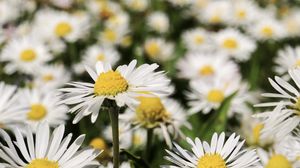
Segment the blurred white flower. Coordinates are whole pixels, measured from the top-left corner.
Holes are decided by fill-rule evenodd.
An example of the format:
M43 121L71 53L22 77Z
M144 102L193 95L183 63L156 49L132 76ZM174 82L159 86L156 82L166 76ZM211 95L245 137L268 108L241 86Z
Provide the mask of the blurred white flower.
M172 42L168 42L161 38L149 38L148 40L147 38L144 44L144 50L148 57L153 60L156 61L162 62L165 61L170 60L174 51L174 45Z
M239 32L238 30L229 28L228 29L224 29L220 31L216 34L214 39L217 46L217 50L221 50L220 51L225 53L239 61L245 61L249 60L252 53L256 48L256 44L254 40L247 36Z
M213 43L211 36L211 33L202 28L193 28L195 29L188 30L183 33L182 38L183 41L187 49L191 51L203 51L212 50L214 46Z
M168 32L169 28L169 20L168 16L164 13L160 11L158 11L154 12L150 13L150 14L147 18L147 24L150 28L151 29L160 33L164 33Z

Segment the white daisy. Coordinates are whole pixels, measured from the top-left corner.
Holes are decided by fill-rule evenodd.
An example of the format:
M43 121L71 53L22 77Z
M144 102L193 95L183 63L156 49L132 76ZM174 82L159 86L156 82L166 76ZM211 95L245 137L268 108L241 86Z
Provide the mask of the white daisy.
M237 136L234 132L226 141L224 132L219 135L216 132L212 137L210 146L206 141L202 141L197 137L194 142L192 139L188 138L186 140L191 146L192 152L186 150L174 143L175 147L172 152L167 150L169 156L165 156L165 159L173 163L174 165L165 167L180 168L184 167L189 168L206 168L210 167L227 168L252 168L257 167L259 160L254 149L250 151L246 149L242 149L243 145L245 141L239 142L240 136Z
M224 29L220 31L216 34L214 39L218 48L220 51L225 53L239 61L244 61L249 60L252 53L256 49L256 45L255 41L243 34L236 30L237 29L227 28L229 29Z
M274 68L278 75L283 76L284 76L285 79L289 79L289 75L287 74L290 69L299 68L300 66L300 46L298 46L294 48L290 46L286 46L285 48L278 51L278 55L275 60L275 63L278 65Z
M146 40L144 44L144 50L148 57L153 60L158 61L166 61L170 59L174 51L174 44L170 42L168 42L161 38L150 38Z
M165 139L166 143L171 147L171 137L169 136L174 136L172 139L177 137L178 133L182 138L183 134L180 130L180 126L184 125L190 128L190 125L186 121L186 116L184 108L180 104L174 100L166 98L162 98L153 96L149 97L137 97L140 103L135 110L129 109L123 114L120 115L120 119L127 123L131 124L137 128L142 127L148 129L160 129L159 133L161 133Z
M213 47L213 42L210 36L210 32L206 31L205 29L199 28L193 28L195 29L188 30L183 33L182 38L185 45L188 50L193 51L202 51L211 50Z
M163 95L168 94L171 92L168 86L170 82L165 76L163 71L155 72L153 71L158 68L158 64L144 64L137 68L136 67L137 61L133 60L129 65L123 65L116 68L116 70L112 70L111 65L103 62L97 62L95 68L96 72L87 66L86 69L94 81L94 83L75 82L67 84L74 87L61 89L62 92L65 92L65 99L63 102L70 105L77 105L70 109L70 113L77 112L77 114L72 123L76 123L85 116L92 114L91 117L92 122L95 122L99 113L99 110L104 100L107 99L114 100L119 107L126 105L132 108L139 103L135 98L140 95L146 92L150 92L156 95Z
M130 9L134 11L136 11L140 12L145 11L148 7L150 3L150 1L148 0L123 0L123 3Z
M169 25L170 25L168 16L163 12L157 11L156 12L152 12L147 18L147 24L149 27L151 29L157 32L162 33L166 33L169 29Z
M177 62L177 69L179 70L179 74L178 75L183 78L190 79L199 79L208 80L208 81L213 79L217 76L223 76L227 78L230 78L230 76L236 76L239 72L238 66L225 55L224 54L211 52L212 53L207 53L191 52Z
M231 6L230 1L224 0L219 0L217 1L211 1L199 12L198 17L198 18L200 21L204 21L205 23L214 24L219 24L226 23L228 22L230 18L230 14Z
M50 0L50 1L54 6L65 9L69 8L73 5L74 1L75 0Z
M69 81L71 77L69 72L67 72L67 71L63 65L55 64L53 65L46 65L40 68L39 71L38 71L34 73L33 86L42 90L44 89L48 89L53 90L51 89L56 89L62 86L67 82Z
M19 38L11 40L4 48L2 51L0 58L1 61L8 61L7 65L5 67L5 71L10 74L15 72L18 71L22 73L31 74L35 72L36 71L48 61L51 59L51 55L49 54L48 50L45 45L41 42L37 40L32 37L25 37L23 38Z
M296 88L287 82L282 79L282 78L275 76L275 81L269 78L270 83L273 87L279 93L265 93L261 96L280 99L278 102L270 102L258 104L255 106L260 107L265 107L284 106L277 113L271 112L265 112L256 116L261 117L267 118L266 121L270 120L274 121L272 126L270 128L271 130L275 128L284 132L290 132L292 131L299 125L300 121L300 104L299 106L300 95L299 91L298 91L300 87L300 69L294 69L289 71L289 74L292 79L296 85L297 87ZM288 123L288 126L284 126L282 125L287 125Z
M18 99L21 97L16 93L17 86L7 85L1 81L0 83L0 127L3 128L11 128L12 125L23 123L26 117L27 108L18 103Z
M262 163L262 165L266 168L297 168L300 166L298 160L294 158L294 160L287 155L292 153L287 153L289 151L283 150L279 150L275 148L275 150L273 151L268 152L260 148L258 148L257 151L257 153ZM291 152L293 153L295 152Z
M280 39L286 36L286 31L283 26L283 24L273 18L269 17L262 17L262 18L253 24L249 25L248 25L247 29L252 35L254 37L259 40L275 40Z
M219 77L215 77L212 82L207 82L200 80L195 80L190 82L191 91L187 93L187 96L189 101L188 103L190 108L189 113L191 114L196 113L202 111L202 113L206 114L210 112L213 108L215 110L220 107L221 103L225 100L225 98L231 95L239 89L240 85L240 79L239 77L233 78L230 80L225 80Z
M35 131L39 123L45 121L52 127L56 127L57 125L64 124L65 122L68 118L67 113L68 109L66 105L59 104L60 98L54 91L51 91L43 92L39 90L35 89L31 90L27 89L24 89L19 91L19 96L23 99L19 99L19 103L23 105L23 106L27 106L28 111L26 113L26 120L25 122L31 126L33 131Z
M118 13L122 11L120 4L116 2L112 1L106 1L92 0L88 0L90 1L85 1L86 3L87 8L94 16L99 17L101 18L99 19L106 19L117 14Z
M5 140L5 144L1 143L0 152L0 156L4 163L0 163L0 166L14 168L26 167L27 168L50 168L48 167L55 168L86 168L84 167L99 165L96 161L92 161L102 152L89 148L87 148L80 150L79 149L83 142L86 135L79 136L71 145L70 142L72 137L71 133L66 136L66 138L63 138L65 129L64 125L61 125L54 130L50 137L50 133L49 126L45 123L40 123L37 129L37 133L34 137L32 131L27 127L25 136L23 136L18 128L13 130L15 135L16 141L12 141L8 134L4 131L0 130L1 137Z
M243 26L251 24L255 21L256 21L259 13L259 8L255 2L246 0L239 0L237 1L233 1L232 11L232 15L230 19L230 22L235 25Z
M115 66L117 62L120 58L120 55L116 49L112 47L103 46L99 45L91 45L86 51L83 57L83 59L82 64L88 66L94 66L95 62L100 61L106 62L112 65L113 66Z
M20 16L22 11L22 7L25 7L21 5L22 1L18 0L3 0L1 1L0 2L0 11L1 15L0 22L1 27L5 24L16 19Z
M114 45L118 45L122 43L122 39L126 36L128 32L128 28L126 27L122 27L122 26L118 28L108 28L108 27L101 31L99 37L99 41L100 41L102 45L109 46Z
M300 17L300 12L296 9L288 13L288 15L287 15L283 18L282 23L286 30L289 37L299 37L300 31L300 22L298 18Z

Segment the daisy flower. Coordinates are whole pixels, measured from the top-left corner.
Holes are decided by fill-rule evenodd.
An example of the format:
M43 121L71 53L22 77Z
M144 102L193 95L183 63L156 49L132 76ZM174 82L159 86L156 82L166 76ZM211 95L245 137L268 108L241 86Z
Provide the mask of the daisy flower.
M164 72L161 71L157 72L153 72L158 68L158 64L144 64L137 68L136 67L137 61L134 60L128 65L117 66L116 70L112 70L110 63L101 62L97 62L95 68L97 72L86 66L87 71L93 79L94 83L74 82L67 84L74 87L64 88L60 90L64 93L65 98L63 102L70 105L77 105L70 109L70 113L78 113L72 123L77 123L82 118L92 113L91 118L92 122L95 122L99 113L99 110L104 100L107 99L114 100L119 107L126 105L131 108L138 104L138 101L134 98L146 92L150 92L156 95L165 95L170 93L169 84L170 80L165 77Z
M213 134L210 145L206 141L202 141L197 137L194 142L192 139L188 138L186 140L189 144L191 146L192 152L187 151L175 143L174 144L175 147L172 152L167 150L168 156L165 156L165 159L175 164L167 167L182 168L180 167L193 168L206 168L210 167L227 168L250 168L257 167L259 160L256 154L256 150L249 150L245 149L241 150L245 141L239 142L240 136L237 136L234 132L226 141L224 132L219 135L216 133Z
M300 162L295 158L288 157L288 156L296 152L289 153L287 153L292 151L285 150L281 147L280 146L281 150L278 150L276 147L274 150L269 152L259 148L257 149L257 153L261 161L263 166L266 168L296 168L300 166Z
M213 79L217 76L233 76L238 74L239 72L238 66L232 61L227 58L225 54L217 53L206 53L193 52L189 53L184 57L180 59L177 63L177 68L179 71L179 76L183 78L190 79L201 79L206 80L208 81Z
M225 0L219 0L217 1L210 1L201 11L198 15L198 18L199 20L209 24L219 24L226 23L229 21L230 17L230 12L231 8L230 7L231 5L229 1Z
M108 18L105 22L105 27L108 29L112 29L120 31L124 31L124 32L128 31L129 28L130 18L128 14L125 12L121 11L116 14Z
M99 37L99 41L106 46L119 45L122 41L125 35L126 36L128 32L128 28L127 27L111 28L108 27L101 31Z
M27 107L28 111L26 113L26 123L31 126L33 131L35 131L39 123L45 121L52 127L62 124L66 123L65 122L68 118L67 113L68 109L66 105L63 105L59 104L60 98L55 92L43 92L39 90L35 89L31 90L27 89L24 89L19 91L21 93L19 93L22 98L23 99L19 99L19 103Z
M44 89L48 89L53 90L51 89L56 89L62 86L67 82L69 81L71 77L69 72L67 72L67 71L63 65L57 64L53 64L55 65L44 65L44 66L40 68L40 70L34 73L33 86L42 90Z
M65 129L64 125L61 125L55 129L51 135L49 127L46 123L41 123L37 128L37 132L34 137L32 131L28 126L26 129L26 135L23 136L18 128L14 129L14 133L16 141L13 141L5 131L0 130L1 137L5 140L5 144L1 143L0 152L0 156L5 163L0 163L0 166L14 168L24 167L29 168L49 168L47 167L56 168L73 168L71 167L84 168L90 166L100 165L95 161L93 161L101 152L93 149L87 148L79 150L80 147L84 141L85 135L79 136L71 145L70 142L73 134L69 134L63 139Z
M276 125L277 126L280 127L280 125L286 123L290 123L289 127L284 128L289 130L289 132L296 128L299 125L300 121L300 105L299 100L300 94L298 90L299 90L300 86L300 69L293 69L288 71L291 78L296 85L296 87L293 86L287 82L283 79L277 76L275 76L275 80L272 80L270 77L269 80L272 86L278 93L266 93L262 94L262 96L271 98L275 98L279 99L278 101L263 103L255 105L257 107L266 107L283 106L282 110L279 111L277 115L275 115L276 113L269 112L265 112L256 116L261 117L263 117L275 121L275 125L270 128L270 129L274 129Z
M283 26L283 24L273 18L269 17L262 17L261 19L253 24L249 25L247 28L250 33L254 37L259 40L276 40L282 38L286 36L286 31Z
M11 128L12 125L23 123L26 117L27 108L18 103L18 100L20 96L16 93L17 87L15 86L10 85L6 85L4 82L0 82L0 127L3 128Z
M22 11L22 7L21 3L23 3L19 0L4 0L0 2L0 12L2 15L0 19L0 25L2 26L7 23L16 19L20 16Z
M166 33L169 29L169 20L168 16L164 13L159 11L158 11L151 13L147 18L147 24L149 27L151 29L157 32L162 33Z
M299 37L300 31L300 22L298 18L300 17L300 12L298 10L295 10L291 11L288 15L283 18L282 23L285 28L287 32L287 35L290 37Z
M158 61L166 61L170 59L174 51L174 44L170 42L166 42L164 39L160 38L150 38L146 40L144 44L144 50L148 57L153 60Z
M48 32L46 33L49 33L50 37L55 38L62 38L69 42L74 42L79 39L83 38L86 34L89 27L88 23L90 23L83 20L81 20L74 16L70 15L67 13L59 12L55 12L55 15L52 16L52 18L49 23L45 28Z
M188 30L183 33L182 38L185 45L188 50L193 51L202 51L211 50L213 45L212 44L212 40L210 37L210 32L206 31L205 29L199 28L193 28L195 29Z
M37 40L32 37L22 37L24 38L19 38L11 40L3 49L0 58L1 61L8 61L8 63L5 67L5 71L10 74L15 72L18 71L23 73L30 74L34 73L36 71L48 61L51 59L51 55L49 53L47 48L43 43L38 40Z
M237 25L242 26L248 25L254 22L258 16L259 12L259 8L256 4L255 2L251 1L244 0L240 0L238 1L233 1L232 13L232 15L230 21L233 25Z
M202 111L202 113L207 114L213 109L215 110L219 108L221 104L225 99L227 97L231 95L239 89L240 85L240 79L239 77L233 78L229 80L223 79L219 77L215 77L215 79L211 82L207 82L200 80L194 80L190 82L190 85L191 91L187 93L187 97L189 101L188 104L190 108L189 113L192 114Z
M238 31L234 29L229 28L220 31L216 34L214 39L217 46L220 51L225 53L239 61L244 61L249 60L252 52L256 49L256 45L255 41L248 37L244 35Z
M278 55L275 60L275 62L277 65L275 68L275 70L280 76L284 76L285 79L289 79L289 75L287 74L290 69L299 68L300 66L300 46L298 46L294 48L290 46L286 46L285 48L278 51Z
M120 115L120 119L124 121L131 124L136 128L141 127L147 129L159 129L165 139L166 143L171 147L171 140L170 135L174 135L174 138L176 138L178 133L181 137L183 135L180 129L182 125L189 127L191 126L186 122L186 117L184 108L177 102L173 99L163 98L153 96L147 97L137 97L140 103L135 110L129 109L123 114Z
M103 46L99 45L91 45L86 51L83 57L82 65L83 64L88 66L92 66L98 61L106 62L112 65L113 66L115 66L117 62L120 58L120 55L116 49L112 47Z
M141 12L145 11L148 7L150 2L149 0L123 0L123 2L126 6L127 7L132 10L134 11Z
M88 0L90 1L85 1L86 3L87 9L95 16L100 18L101 19L106 19L110 18L110 17L115 15L122 10L119 4L113 1L106 1L92 0Z

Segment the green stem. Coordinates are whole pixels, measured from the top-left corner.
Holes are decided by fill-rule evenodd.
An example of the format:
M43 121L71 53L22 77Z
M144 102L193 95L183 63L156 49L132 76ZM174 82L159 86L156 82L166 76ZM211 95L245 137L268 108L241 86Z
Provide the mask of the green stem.
M119 111L118 107L114 106L113 106L109 108L109 114L111 122L112 127L113 143L113 168L119 168L119 128L118 121Z
M146 150L144 152L144 156L146 161L149 161L149 156L150 156L149 154L151 153L151 149L153 136L153 129L147 129L147 137L146 146Z

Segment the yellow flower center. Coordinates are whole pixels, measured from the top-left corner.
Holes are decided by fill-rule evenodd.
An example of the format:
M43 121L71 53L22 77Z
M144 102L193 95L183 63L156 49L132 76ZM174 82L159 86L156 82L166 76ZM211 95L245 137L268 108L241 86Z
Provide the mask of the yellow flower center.
M30 62L36 59L37 56L35 51L32 49L27 49L23 50L20 54L20 59L25 62Z
M96 95L111 96L115 96L120 93L125 92L128 88L128 83L124 77L117 71L110 70L110 71L102 73L98 76L98 78L95 83L94 88L94 92Z
M255 125L252 130L253 141L255 144L259 143L261 130L264 128L264 124L260 123L259 123Z
M159 97L139 97L140 104L139 105L136 109L136 116L138 121L143 125L148 128L152 128L158 125L159 123L164 121L168 119L169 118L169 114L166 110Z
M199 71L200 75L205 76L209 76L213 74L214 74L214 68L210 65L205 65L201 67Z
M133 144L137 146L141 144L142 142L142 138L138 135L134 134L132 140Z
M100 61L104 61L105 59L105 55L102 53L101 53L97 56L97 60Z
M116 32L111 29L105 29L103 33L104 38L110 42L115 42L117 38L117 36Z
M247 14L245 10L238 10L236 13L237 18L243 20L241 19L245 19L246 18L246 14Z
M221 22L221 18L219 14L216 14L210 18L210 22L213 23L220 23Z
M92 140L89 145L96 149L103 150L105 150L107 147L106 142L101 138L96 138L92 139Z
M43 81L48 82L53 80L54 78L55 77L51 74L46 74L42 77Z
M160 48L156 42L151 42L147 44L146 43L145 50L146 52L149 56L154 57L158 55L160 51Z
M295 65L296 67L300 67L300 59L296 61Z
M277 155L273 155L269 160L269 161L265 167L266 168L292 168L292 164L289 162L285 156L279 154Z
M219 103L223 101L225 97L223 91L218 89L213 89L209 91L207 96L207 100L214 103Z
M223 43L223 47L227 49L236 49L238 47L238 43L237 43L236 39L232 38L228 38L224 40Z
M274 33L272 27L268 26L266 26L262 28L261 31L261 32L264 36L271 37L273 34Z
M26 167L27 168L59 168L59 166L58 162L54 161L51 161L46 158L44 159L36 159L31 161Z
M132 37L128 35L124 37L123 36L121 43L121 44L123 47L127 47L131 45L132 43Z
M223 158L218 154L205 154L205 155L201 157L198 161L197 168L226 168L226 164Z
M55 34L59 37L64 37L72 32L72 27L69 23L65 22L61 22L57 24L55 28Z
M195 37L194 40L196 44L202 44L204 42L204 38L201 36L199 35Z
M38 121L42 119L46 116L47 112L46 107L45 109L44 105L40 104L33 104L31 105L31 109L27 114L27 118L30 120Z

